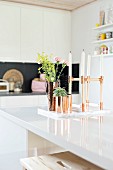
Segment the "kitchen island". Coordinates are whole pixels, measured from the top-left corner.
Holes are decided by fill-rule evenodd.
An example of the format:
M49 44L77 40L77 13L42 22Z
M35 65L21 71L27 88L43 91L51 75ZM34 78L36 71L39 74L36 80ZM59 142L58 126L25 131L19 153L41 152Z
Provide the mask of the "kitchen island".
M45 152L41 151L42 148L40 147L43 140L47 141L49 148L53 144L53 148L52 152L56 146L59 146L59 150L61 149L67 150L93 163L104 169L111 170L113 169L113 116L113 112L107 112L103 114L88 116L81 116L66 118L53 119L48 117L43 116L38 113L38 107L23 107L19 108L8 108L0 110L0 121L5 122L10 125L8 131L14 130L15 136L21 136L20 142L15 143L15 148L17 144L20 149L25 151L22 157L27 156L27 152L30 144L34 146L32 142L36 142L36 140L33 140L34 136L38 137L38 141L40 141L40 144L37 145L37 149L39 153L40 154ZM8 140L12 140L12 146L8 147L14 147L13 139L8 139L12 136L8 135L6 143L7 145ZM2 124L2 129L4 125L4 129L6 125ZM7 129L6 132L4 131L3 132L8 134ZM4 133L2 137L4 138ZM10 130L11 125L12 129ZM19 146L22 145L22 148ZM32 138L31 140L30 135ZM15 140L16 142L16 137Z

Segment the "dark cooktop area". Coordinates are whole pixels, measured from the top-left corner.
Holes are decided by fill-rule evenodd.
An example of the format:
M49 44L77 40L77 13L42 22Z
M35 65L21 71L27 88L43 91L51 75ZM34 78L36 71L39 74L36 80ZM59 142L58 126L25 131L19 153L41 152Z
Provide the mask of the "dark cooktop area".
M29 63L13 62L0 62L0 79L2 79L4 74L5 74L5 72L11 69L16 69L22 73L24 80L22 88L22 92L24 93L28 93L32 92L31 89L31 84L33 79L35 78L39 78L40 75L38 73L38 69L40 66L39 64L35 63ZM64 87L68 92L68 66L66 66L61 77L60 83L61 81L61 87ZM73 72L72 76L78 78L79 76L79 64L72 64L72 74ZM79 93L79 82L73 82L72 85L72 92L75 93ZM59 69L60 71L60 66Z

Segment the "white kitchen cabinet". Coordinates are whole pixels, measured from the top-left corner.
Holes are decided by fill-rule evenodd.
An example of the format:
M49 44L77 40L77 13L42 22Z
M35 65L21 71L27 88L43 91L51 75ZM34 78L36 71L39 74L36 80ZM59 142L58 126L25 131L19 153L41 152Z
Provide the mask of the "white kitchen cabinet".
M43 106L43 107L48 105L48 100L47 95L29 95L25 96L4 96L2 97L1 95L0 100L0 107L2 108L6 107L4 108L17 107L33 107L37 106L35 107ZM72 97L73 104L79 104L79 94L73 94Z
M43 40L43 15L42 8L34 7L21 7L21 60L26 61L36 62L38 52L42 52Z
M37 58L37 53L40 52L44 52L48 54L48 55L52 53L55 56L60 56L63 58L67 58L70 50L70 46L71 28L71 19L70 12L52 9L44 8L27 7L25 8L21 8L21 59L27 61L35 62Z
M8 61L12 60L16 61L20 59L20 7L11 5L7 5L3 4L0 1L0 60L3 60Z
M69 52L71 49L71 12L67 11L47 8L38 7L25 5L20 5L13 3L0 2L0 22L1 20L0 27L0 60L3 61L36 62L37 58L37 53L40 52L44 52L48 54L48 55L52 53L55 56L59 56L63 58L63 59L67 59L68 57Z
M59 56L64 59L67 59L68 57L69 52L71 49L71 13L68 11L63 11L57 10L49 9L44 11L44 51L49 54L51 54L51 53L55 56Z
M13 107L25 107L40 106L47 106L48 102L47 97L47 95L32 95L34 96L30 95L26 95L28 96L6 96L0 97L0 106L1 108L8 107L6 108Z

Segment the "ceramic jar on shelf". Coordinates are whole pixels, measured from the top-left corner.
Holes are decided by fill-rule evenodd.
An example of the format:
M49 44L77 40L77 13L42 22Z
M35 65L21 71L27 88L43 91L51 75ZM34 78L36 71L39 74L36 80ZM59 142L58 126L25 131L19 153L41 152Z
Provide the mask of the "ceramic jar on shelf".
M8 80L9 84L9 91L12 92L13 92L15 87L15 83L13 78L9 78Z

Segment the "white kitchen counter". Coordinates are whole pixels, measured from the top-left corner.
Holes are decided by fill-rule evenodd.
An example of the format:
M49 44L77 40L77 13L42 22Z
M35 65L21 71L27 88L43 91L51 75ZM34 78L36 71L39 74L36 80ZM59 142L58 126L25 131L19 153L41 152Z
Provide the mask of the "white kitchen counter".
M21 108L13 108L1 109L0 112L0 116L1 116L30 131L50 141L51 142L56 144L65 149L70 151L75 154L105 169L109 170L113 170L113 113L107 113L103 115L105 116L94 116L88 117L86 116L82 118L77 117L73 118L65 119L54 119L42 116L38 114L38 108L36 107L25 107Z

